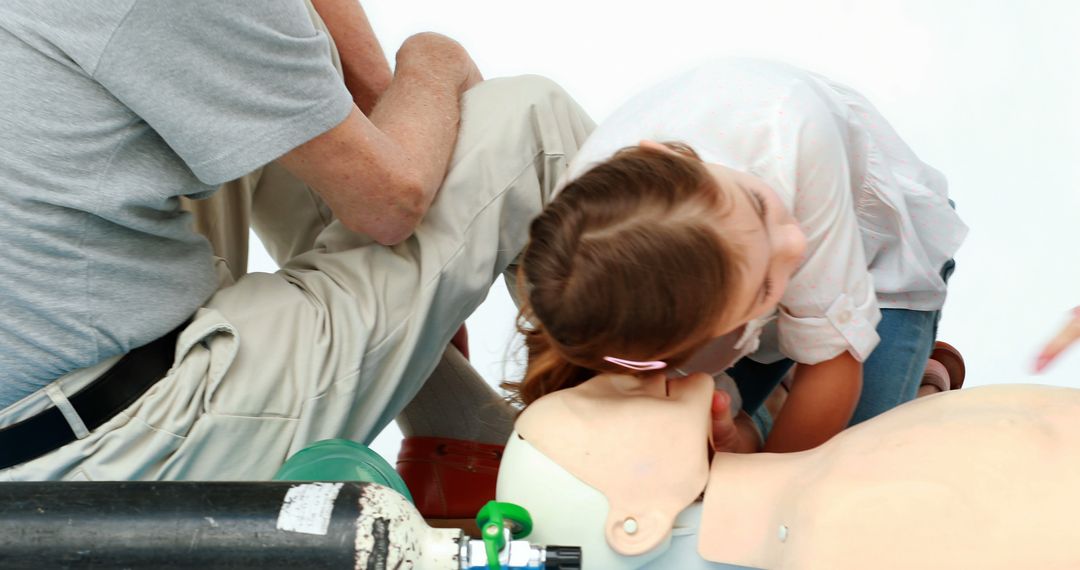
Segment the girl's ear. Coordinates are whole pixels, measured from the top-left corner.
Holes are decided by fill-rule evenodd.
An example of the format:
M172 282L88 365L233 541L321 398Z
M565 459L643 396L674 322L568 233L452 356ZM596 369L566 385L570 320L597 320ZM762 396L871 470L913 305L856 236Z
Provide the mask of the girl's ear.
M641 148L665 152L671 153L675 153L672 149L658 142L651 140L641 140L637 145Z

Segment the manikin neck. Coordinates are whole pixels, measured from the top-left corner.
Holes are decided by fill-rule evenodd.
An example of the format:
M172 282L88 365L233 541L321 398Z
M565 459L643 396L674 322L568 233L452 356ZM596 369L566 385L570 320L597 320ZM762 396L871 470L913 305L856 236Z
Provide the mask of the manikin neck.
M702 534L709 537L710 549L723 553L723 562L759 568L774 568L778 562L786 534L799 531L790 527L791 514L788 507L798 503L794 496L800 492L800 481L804 479L812 465L810 453L803 452L779 454L767 453L746 454L720 453L713 457L705 498Z

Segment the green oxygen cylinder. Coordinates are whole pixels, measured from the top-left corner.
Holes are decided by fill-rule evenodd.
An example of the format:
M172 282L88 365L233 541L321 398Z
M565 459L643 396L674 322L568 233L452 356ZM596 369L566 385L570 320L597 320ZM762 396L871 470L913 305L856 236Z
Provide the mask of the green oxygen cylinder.
M365 445L347 439L329 439L316 442L298 451L285 462L272 479L278 481L338 481L371 482L393 489L408 499L410 503L414 502L406 485L393 467L378 454Z

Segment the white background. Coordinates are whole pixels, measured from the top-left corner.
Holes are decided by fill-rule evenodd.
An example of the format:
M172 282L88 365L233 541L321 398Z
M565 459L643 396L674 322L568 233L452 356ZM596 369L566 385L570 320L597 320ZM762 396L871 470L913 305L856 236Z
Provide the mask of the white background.
M363 3L389 59L407 35L431 29L461 41L487 77L535 73L557 80L599 123L627 97L654 82L709 58L739 55L779 59L823 74L864 92L922 159L946 174L951 196L972 232L959 253L939 336L962 350L968 366L967 386L1009 382L1033 382L1080 387L1080 346L1038 377L1031 374L1031 363L1042 342L1062 323L1067 311L1080 302L1080 37L1080 2L799 0L619 2L595 0L524 2L513 0L454 1L384 0ZM521 375L520 355L511 354L514 310L500 282L468 323L473 363L490 383ZM392 424L372 446L393 463L401 435ZM252 251L252 270L271 271L276 268L263 251Z

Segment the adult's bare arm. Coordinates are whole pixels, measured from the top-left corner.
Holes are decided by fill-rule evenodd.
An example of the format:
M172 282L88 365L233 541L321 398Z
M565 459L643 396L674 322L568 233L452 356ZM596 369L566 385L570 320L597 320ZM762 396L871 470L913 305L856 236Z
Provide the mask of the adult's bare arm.
M410 37L397 52L394 78L368 119L356 106L342 123L281 157L279 162L320 194L340 220L351 230L369 235L381 243L389 245L405 240L424 216L442 182L456 138L460 116L460 94L480 80L474 62L459 44L441 35L426 33Z
M370 114L376 103L390 84L392 75L388 61L374 33L366 14L357 0L312 0L312 4L323 20L338 49L342 64L345 83L359 109L366 114Z

